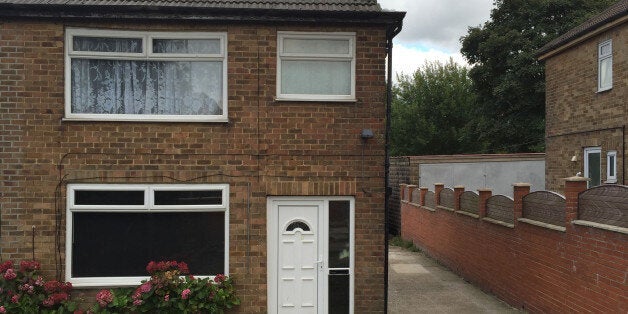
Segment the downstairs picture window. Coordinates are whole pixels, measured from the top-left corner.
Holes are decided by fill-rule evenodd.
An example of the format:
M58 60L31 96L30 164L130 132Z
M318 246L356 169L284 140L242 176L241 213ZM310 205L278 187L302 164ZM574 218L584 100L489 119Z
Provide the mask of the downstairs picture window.
M228 274L228 185L146 185L70 184L67 190L67 219L66 280L77 286L135 285L147 278L146 265L151 261L182 261L187 263L191 273L197 276L212 276L218 274Z

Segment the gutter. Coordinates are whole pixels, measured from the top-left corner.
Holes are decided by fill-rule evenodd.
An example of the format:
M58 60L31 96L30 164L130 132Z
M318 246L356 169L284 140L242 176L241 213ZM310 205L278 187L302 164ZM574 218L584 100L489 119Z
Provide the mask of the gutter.
M386 41L387 39L387 62L386 113L385 146L385 202L384 215L385 219L384 224L384 293L384 313L388 314L388 287L389 257L388 259L389 249L388 245L389 239L389 214L390 210L389 206L389 202L392 189L389 185L390 151L389 153L390 140L391 120L392 88L392 59L393 39L402 29L403 17L405 14L404 12L400 19L394 24L389 26L387 30Z

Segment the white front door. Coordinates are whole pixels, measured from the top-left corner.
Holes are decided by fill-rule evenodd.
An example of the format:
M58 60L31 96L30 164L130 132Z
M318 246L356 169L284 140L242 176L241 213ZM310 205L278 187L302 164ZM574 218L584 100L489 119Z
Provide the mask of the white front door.
M268 199L268 234L268 303L269 313L303 313L307 314L342 313L353 313L353 198L329 197L325 198L309 197L274 197Z
M279 233L278 258L278 313L317 313L318 297L318 265L323 261L319 256L318 225L320 204L312 203L303 203L299 204L281 204L277 205Z

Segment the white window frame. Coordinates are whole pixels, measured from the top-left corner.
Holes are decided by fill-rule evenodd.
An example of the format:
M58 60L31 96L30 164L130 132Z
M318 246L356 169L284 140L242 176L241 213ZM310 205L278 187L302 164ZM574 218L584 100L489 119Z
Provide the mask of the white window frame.
M617 151L613 150L607 152L607 178L606 183L616 183L617 181ZM611 163L613 166L614 172L612 175L611 172Z
M277 81L276 100L293 101L325 101L352 102L356 101L355 91L356 87L356 34L352 32L301 32L279 31L277 34L278 41L277 48ZM350 95L300 94L282 94L281 89L281 77L282 79L281 62L285 60L329 61L351 61L351 70ZM330 54L298 53L283 53L283 47L284 39L336 39L349 40L349 53L345 54L338 54L334 55Z
M130 277L72 277L73 217L74 212L108 212L112 213L139 212L224 212L224 227L225 231L224 250L224 274L229 275L229 184L224 184L67 184L66 228L65 280L71 282L76 287L136 286L143 280L147 280L150 276ZM139 190L144 191L144 205L75 205L74 190L97 190L118 191ZM199 190L220 190L222 194L222 204L214 205L154 205L154 191L163 191L182 190L188 191ZM215 274L210 275L194 274L198 278L213 278Z
M613 71L612 72L613 67L612 48L612 40L610 39L603 42L598 45L598 92L600 92L612 89L613 85L613 81L612 77ZM608 70L610 77L610 84L606 85L602 85L603 83L601 73L602 75L602 67L603 61L607 61L605 60L610 60L610 65ZM609 47L609 52L605 54L602 54L602 49L607 46Z
M602 171L601 168L601 147L586 147L584 150L584 177L588 178L589 172L589 154L594 153L599 153L600 155L600 182L601 180ZM591 187L591 181L587 181L587 187Z
M65 115L64 120L112 121L181 122L228 122L228 112L227 43L227 34L212 32L160 32L91 29L73 28L67 28L65 34ZM82 59L90 58L124 60L186 61L222 61L222 115L161 115L139 114L113 114L71 113L71 63L72 59ZM133 38L142 39L142 53L103 52L75 51L73 47L73 36L120 38ZM212 39L220 41L220 52L216 54L187 54L165 53L153 53L152 48L153 39Z

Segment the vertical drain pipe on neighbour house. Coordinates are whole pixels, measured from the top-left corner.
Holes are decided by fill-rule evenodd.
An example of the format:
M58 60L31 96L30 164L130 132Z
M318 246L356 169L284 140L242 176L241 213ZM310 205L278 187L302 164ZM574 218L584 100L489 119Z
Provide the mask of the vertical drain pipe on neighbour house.
M392 88L392 60L393 38L402 30L402 19L395 24L391 25L387 30L386 38L387 44L386 48L387 52L386 99L386 117L385 140L385 179L384 183L385 187L384 228L384 309L384 313L388 314L388 263L389 259L388 256L389 250L388 246L389 236L389 203L391 192L389 185L390 154L389 150L391 123Z

